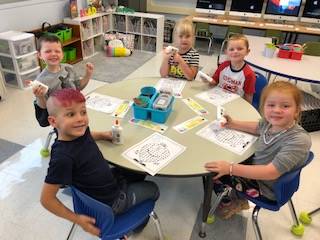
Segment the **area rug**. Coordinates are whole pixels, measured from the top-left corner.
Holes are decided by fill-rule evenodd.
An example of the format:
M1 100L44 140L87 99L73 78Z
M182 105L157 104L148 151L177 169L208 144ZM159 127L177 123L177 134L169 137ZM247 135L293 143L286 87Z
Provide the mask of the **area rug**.
M19 151L23 148L24 148L24 146L2 139L0 139L0 163L7 159L14 154Z
M202 207L198 213L196 221L192 231L190 240L201 240L205 239L212 240L246 240L247 218L240 215L236 215L227 220L223 220L217 217L215 218L215 222L212 224L207 224L206 229L206 238L199 238L199 232L202 220L201 221L202 211Z
M85 73L85 63L90 62L94 64L94 73L92 79L96 80L110 83L120 81L122 80L130 74L141 66L151 58L156 55L155 53L136 50L134 50L133 55L126 57L106 57L105 52L100 52L96 55L78 63L74 65L75 71L82 75Z

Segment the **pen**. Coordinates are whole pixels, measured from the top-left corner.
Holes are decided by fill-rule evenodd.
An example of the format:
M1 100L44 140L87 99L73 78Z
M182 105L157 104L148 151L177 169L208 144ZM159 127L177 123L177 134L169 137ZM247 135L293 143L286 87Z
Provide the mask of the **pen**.
M144 166L146 166L146 164L142 162L135 158L132 159L141 165Z

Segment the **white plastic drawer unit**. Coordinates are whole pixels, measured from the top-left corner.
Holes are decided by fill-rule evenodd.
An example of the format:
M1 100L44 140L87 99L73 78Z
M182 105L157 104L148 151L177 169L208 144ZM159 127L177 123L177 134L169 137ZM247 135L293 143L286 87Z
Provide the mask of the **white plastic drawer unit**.
M10 52L10 43L16 57L22 56L31 52L32 52L36 51L35 44L34 35L29 33L25 33L16 31L9 31L1 33L0 34L0 52L3 53L11 55Z
M12 57L0 56L0 61L1 65L4 70L8 70L15 71L14 66L14 62L16 59L17 63L17 65L20 73L22 73L31 69L33 69L37 67L38 65L38 61L36 53L32 54L27 56L15 59L14 59L10 58Z

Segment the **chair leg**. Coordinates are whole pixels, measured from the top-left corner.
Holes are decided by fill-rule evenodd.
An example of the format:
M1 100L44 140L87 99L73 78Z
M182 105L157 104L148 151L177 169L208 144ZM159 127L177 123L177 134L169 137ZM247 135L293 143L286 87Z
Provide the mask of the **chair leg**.
M209 215L210 218L214 213L216 209L220 203L224 196L228 195L230 191L230 188L225 188L225 189L222 193L218 194L216 199L210 210L208 215Z
M210 37L209 39L208 52L208 56L210 54L210 50L212 45L212 39Z
M297 216L292 200L290 199L288 202L290 211L294 222L294 224L291 228L291 232L295 235L298 236L302 236L304 233L304 226L301 224L300 223Z
M294 207L292 200L290 199L288 202L290 211L295 225L299 225L299 221Z
M74 222L73 224L67 238L67 240L72 240L74 236L75 231L76 231L77 226Z
M41 156L46 157L50 156L49 155L49 147L51 140L52 137L55 132L53 129L52 131L50 131L46 139L46 141L43 147L40 152Z
M255 207L252 213L252 222L256 238L256 239L261 240L262 240L262 237L260 229L258 223L258 216L260 208L259 206L255 206Z
M158 217L154 211L153 210L150 214L150 216L153 220L156 226L159 237L159 240L164 240L164 237L160 222L159 218Z

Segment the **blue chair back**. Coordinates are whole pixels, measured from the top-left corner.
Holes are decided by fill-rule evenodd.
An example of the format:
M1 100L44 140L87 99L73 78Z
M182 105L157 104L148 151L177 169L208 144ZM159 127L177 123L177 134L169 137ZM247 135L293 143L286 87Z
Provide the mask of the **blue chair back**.
M83 193L74 187L72 185L71 189L72 197L73 198L74 212L78 214L81 214L89 216L95 218L96 222L95 225L100 229L101 233L108 232L109 232L112 227L114 223L114 215L112 210L109 206L102 203L98 201Z
M239 191L239 195L246 198L258 206L273 211L277 211L285 204L290 200L293 195L298 189L300 181L300 175L302 168L309 164L313 160L314 156L313 152L310 151L306 160L304 164L298 168L290 172L284 174L280 177L276 181L273 186L273 190L275 194L276 201L271 201L261 196L256 198L251 197Z
M288 202L288 201L298 189L299 187L301 170L313 160L314 156L313 152L310 151L306 160L304 164L300 167L295 170L294 170L283 175L277 180L273 187L274 192L276 197L279 208Z
M256 77L255 94L254 93L253 98L252 104L258 111L259 109L260 97L263 89L268 83L267 79L261 73L257 72L255 72Z
M136 228L144 222L149 216L149 215L153 210L155 205L155 201L151 200L147 200L131 208L126 212L118 215L114 215L111 207L98 201L83 193L71 185L71 191L73 199L74 208L74 212L78 214L83 214L95 218L96 222L95 225L99 228L101 232L101 236L100 236L102 240L112 240L120 238Z

